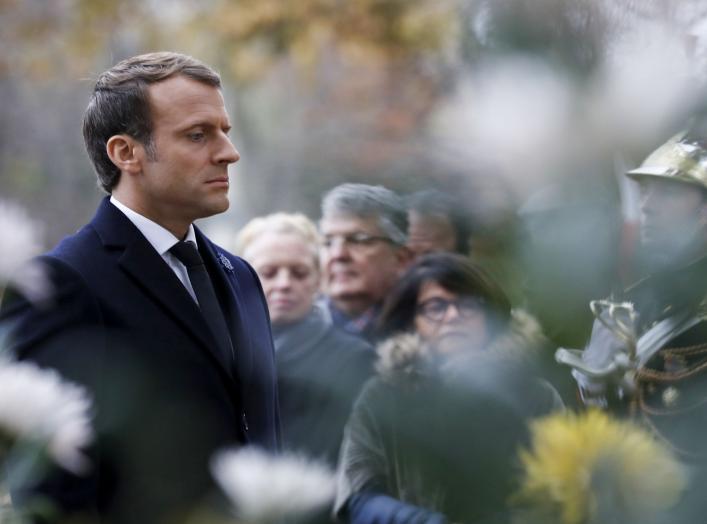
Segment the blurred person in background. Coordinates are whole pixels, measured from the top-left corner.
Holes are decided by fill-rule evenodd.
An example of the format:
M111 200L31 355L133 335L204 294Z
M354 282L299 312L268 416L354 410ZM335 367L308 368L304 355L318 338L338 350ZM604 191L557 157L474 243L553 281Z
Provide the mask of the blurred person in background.
M526 418L545 414L563 405L550 385L536 379L532 371L532 353L543 340L534 322L527 316L512 315L507 297L487 275L461 255L440 253L421 256L406 272L387 298L380 319L382 333L390 337L380 345L375 377L366 384L347 425L340 460L336 512L341 519L352 523L463 522L507 522L506 499L513 489L515 466L513 457L518 446L527 440Z
M304 453L308 456L325 459L333 468L336 464L344 426L361 387L372 371L373 352L369 344L334 327L327 309L315 303L320 283L320 274L318 256L319 236L315 225L302 214L276 213L251 220L238 234L236 252L253 265L262 283L270 314L276 357L283 446L287 449Z
M572 347L582 345L590 334L594 318L587 302L598 296L607 295L617 288L621 217L613 194L606 188L597 188L596 177L588 173L587 182L579 182L575 179L542 187L535 191L518 210L521 225L518 258L522 263L524 306L542 325L543 332L552 343L544 355L546 375L570 406L581 407L576 392L576 383L565 367L556 364L553 351L560 346Z
M17 485L13 502L24 509L43 494L55 506L40 521L138 523L179 522L216 487L209 472L210 457L221 447L254 444L273 451L280 447L274 352L265 298L254 270L247 264L214 244L194 225L195 220L228 210L229 166L241 158L228 136L231 127L221 90L220 77L213 69L189 56L167 51L130 57L98 76L83 122L85 144L102 188L107 193L91 222L36 261L44 268L54 290L51 300L37 306L11 287L4 297L1 313L2 325L8 328L8 346L19 358L31 360L85 386L94 398L97 444L90 450L91 468L86 478L49 470L39 485Z
M322 239L320 254L324 302L331 314L334 324L346 331L371 341L375 335L375 327L382 302L410 261L410 253L406 246L407 238L407 214L403 199L387 188L362 184L344 184L331 189L322 199L322 215L319 226Z
M707 452L703 439L707 431L707 324L705 314L707 292L707 142L702 134L687 132L675 136L649 156L641 166L626 174L640 185L640 239L647 276L610 301L594 302L596 317L590 340L578 361L571 356L564 361L575 367L573 374L578 383L582 401L587 405L609 408L621 413L636 413L652 429L700 473L692 478L693 489L683 505L688 513L677 515L674 522L695 522L701 520L707 507L703 497ZM566 350L560 350L557 357L567 355Z
M455 252L464 255L469 255L470 218L464 213L462 204L452 196L441 191L432 189L420 191L409 195L406 200L408 211L408 247L414 256L419 256L427 253L439 251Z
M587 305L588 301L598 296L608 295L617 287L619 262L618 256L621 239L621 219L614 179L599 182L595 173L587 173L586 182L574 179L538 187L519 209L518 214L520 225L518 257L522 262L525 306L542 324L546 335L558 346L573 346L582 344L590 333L593 317Z

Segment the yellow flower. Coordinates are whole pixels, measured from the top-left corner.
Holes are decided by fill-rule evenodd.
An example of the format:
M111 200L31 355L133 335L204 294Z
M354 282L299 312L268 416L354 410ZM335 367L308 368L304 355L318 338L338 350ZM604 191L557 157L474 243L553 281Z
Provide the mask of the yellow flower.
M534 422L531 427L531 449L520 450L520 458L524 470L520 488L513 501L521 507L537 514L552 515L555 522L566 524L584 524L600 521L607 513L619 518L618 522L637 522L644 516L670 508L677 502L686 484L686 471L670 451L645 430L631 423L613 419L601 411L593 410L582 414L564 413L553 415Z

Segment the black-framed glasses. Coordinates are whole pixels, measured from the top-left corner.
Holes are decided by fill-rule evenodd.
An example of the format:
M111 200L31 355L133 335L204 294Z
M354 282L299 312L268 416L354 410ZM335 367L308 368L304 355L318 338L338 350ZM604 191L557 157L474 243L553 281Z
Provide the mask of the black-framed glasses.
M373 235L363 232L354 232L356 233L329 235L325 235L322 242L322 248L329 249L333 248L337 241L342 243L342 245L352 249L367 247L379 242L394 244L394 243L389 237L378 235Z
M461 297L455 300L449 300L441 298L432 298L417 304L416 309L417 314L421 315L430 320L436 322L442 321L447 313L450 306L454 306L459 316L463 318L472 318L477 316L483 312L485 303L483 299L476 297Z

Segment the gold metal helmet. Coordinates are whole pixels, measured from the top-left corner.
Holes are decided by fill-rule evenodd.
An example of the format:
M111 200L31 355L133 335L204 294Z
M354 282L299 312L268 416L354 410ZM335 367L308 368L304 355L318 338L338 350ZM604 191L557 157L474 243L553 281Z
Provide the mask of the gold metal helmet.
M640 167L627 172L627 176L638 181L644 177L657 177L700 186L707 189L707 150L705 142L689 137L688 133L682 132L672 138L649 155Z

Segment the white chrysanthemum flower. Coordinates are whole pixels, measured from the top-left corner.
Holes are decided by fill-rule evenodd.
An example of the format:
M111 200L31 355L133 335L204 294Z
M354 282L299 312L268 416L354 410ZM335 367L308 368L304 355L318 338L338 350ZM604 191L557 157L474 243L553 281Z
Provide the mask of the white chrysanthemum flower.
M7 282L26 261L42 251L41 228L37 222L31 219L24 209L11 202L0 200L0 254L0 282Z
M587 104L586 114L592 140L599 144L640 149L665 139L676 124L692 113L700 95L699 86L694 77L695 63L686 53L684 40L659 23L644 23L623 35L613 43L603 67L596 76Z
M298 518L323 507L332 502L335 492L335 477L333 472L324 464L291 454L273 455L254 448L246 448L234 451L223 451L216 454L211 465L212 473L221 487L233 504L239 518L248 523L268 523L277 522L285 518Z
M50 457L66 469L76 473L84 472L89 465L81 449L92 441L93 433L90 421L91 400L84 389L61 379L56 371L41 369L34 364L0 359L0 434L12 442L18 440L31 440L44 444Z
M459 130L464 130L471 146L488 158L507 176L514 176L520 171L524 175L515 181L533 186L550 174L563 171L569 155L573 150L572 131L577 124L573 120L577 97L577 93L568 76L542 60L515 56L509 56L486 64L480 68L469 84L470 90L463 94L466 100L459 100L459 106L450 120L457 120Z

